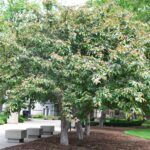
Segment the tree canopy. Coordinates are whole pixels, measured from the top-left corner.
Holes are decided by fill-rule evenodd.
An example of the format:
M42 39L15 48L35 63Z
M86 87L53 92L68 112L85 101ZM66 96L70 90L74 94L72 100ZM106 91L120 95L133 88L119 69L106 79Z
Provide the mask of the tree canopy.
M87 114L90 114L94 108L101 109L105 107L110 108L118 108L128 112L131 108L140 113L144 113L144 110L149 109L150 105L150 62L149 43L148 39L149 27L147 23L132 19L134 15L130 12L121 7L114 2L107 3L98 7L94 5L91 6L87 5L77 9L71 8L64 8L51 1L43 1L42 7L22 0L16 0L15 3L10 1L5 10L3 10L0 20L0 93L2 97L8 96L7 104L8 102L11 111L18 111L31 99L34 105L35 101L45 101L49 99L56 101L59 104L62 118L69 119L76 117L80 120L86 120Z

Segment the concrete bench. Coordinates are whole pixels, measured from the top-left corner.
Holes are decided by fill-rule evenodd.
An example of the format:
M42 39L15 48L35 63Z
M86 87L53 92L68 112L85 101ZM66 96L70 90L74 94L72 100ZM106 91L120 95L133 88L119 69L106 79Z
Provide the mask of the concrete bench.
M33 138L31 137L36 138L34 137L38 138L41 138L42 130L43 129L37 128L28 128L27 131L27 137L29 138Z
M42 131L42 135L49 135L49 134L53 135L54 130L54 126L41 126Z
M25 130L11 129L13 130L6 130L5 132L5 136L8 140L8 142L24 142L24 138L28 137L27 136L27 131Z

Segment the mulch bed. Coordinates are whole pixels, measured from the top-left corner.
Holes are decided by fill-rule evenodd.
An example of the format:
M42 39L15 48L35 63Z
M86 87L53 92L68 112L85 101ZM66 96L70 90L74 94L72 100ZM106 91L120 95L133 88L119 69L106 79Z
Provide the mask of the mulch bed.
M44 138L31 142L16 146L3 149L4 150L150 150L150 140L146 140L139 138L126 135L123 134L123 131L128 129L130 128L113 128L109 127L101 129L97 128L99 127L93 127L91 131L91 136L84 139L81 145L82 146L77 146L76 134L73 132L69 134L69 138L70 144L69 146L63 146L59 144L59 135L56 135L48 138Z

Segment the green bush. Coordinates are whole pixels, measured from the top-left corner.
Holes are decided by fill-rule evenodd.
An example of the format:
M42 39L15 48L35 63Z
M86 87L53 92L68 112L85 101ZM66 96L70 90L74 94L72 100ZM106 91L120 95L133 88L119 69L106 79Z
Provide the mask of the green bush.
M97 121L91 121L90 124L92 126L98 126L99 124L99 122Z
M0 125L6 124L5 123L5 121L1 119L0 120Z
M141 126L143 122L142 120L133 120L129 121L125 119L106 119L104 123L105 126L109 126L124 127L137 126ZM97 121L91 121L91 126L98 126L99 124L99 122Z
M106 119L106 121L104 123L105 126L113 126L122 127L137 126L141 126L143 122L142 120L131 120L129 121L125 119Z
M5 113L1 113L0 116L0 125L2 125L6 123L7 123L7 119L8 117ZM26 121L27 119L28 118L24 118L21 114L21 116L19 116L19 122L22 123Z
M35 119L39 119L52 120L59 120L60 118L60 116L54 116L50 115L46 116L39 114L38 115L34 115L31 117Z
M147 120L143 122L142 125L144 127L148 127L149 129L150 125L150 120Z
M7 121L8 116L6 114L2 113L0 113L0 121L1 123L0 124L4 124L8 122Z
M44 119L44 115L39 114L37 115L33 115L32 118L39 119Z
M19 116L19 122L22 123L28 120L26 119L28 118L22 117L24 116Z

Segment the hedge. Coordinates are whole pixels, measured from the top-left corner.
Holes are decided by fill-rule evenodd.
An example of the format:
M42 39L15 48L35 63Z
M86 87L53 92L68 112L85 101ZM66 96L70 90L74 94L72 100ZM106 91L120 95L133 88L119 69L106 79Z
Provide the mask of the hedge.
M124 119L106 119L104 123L105 126L109 126L124 127L137 126L141 126L143 122L142 120L133 120L129 121ZM95 126L99 125L99 122L97 121L91 121L91 126Z
M123 119L108 119L110 120L107 119L104 124L106 126L115 126L122 127L137 126L141 126L143 122L142 120L130 120L130 121Z
M147 120L143 122L142 125L144 127L145 127L149 128L150 126L150 120Z

